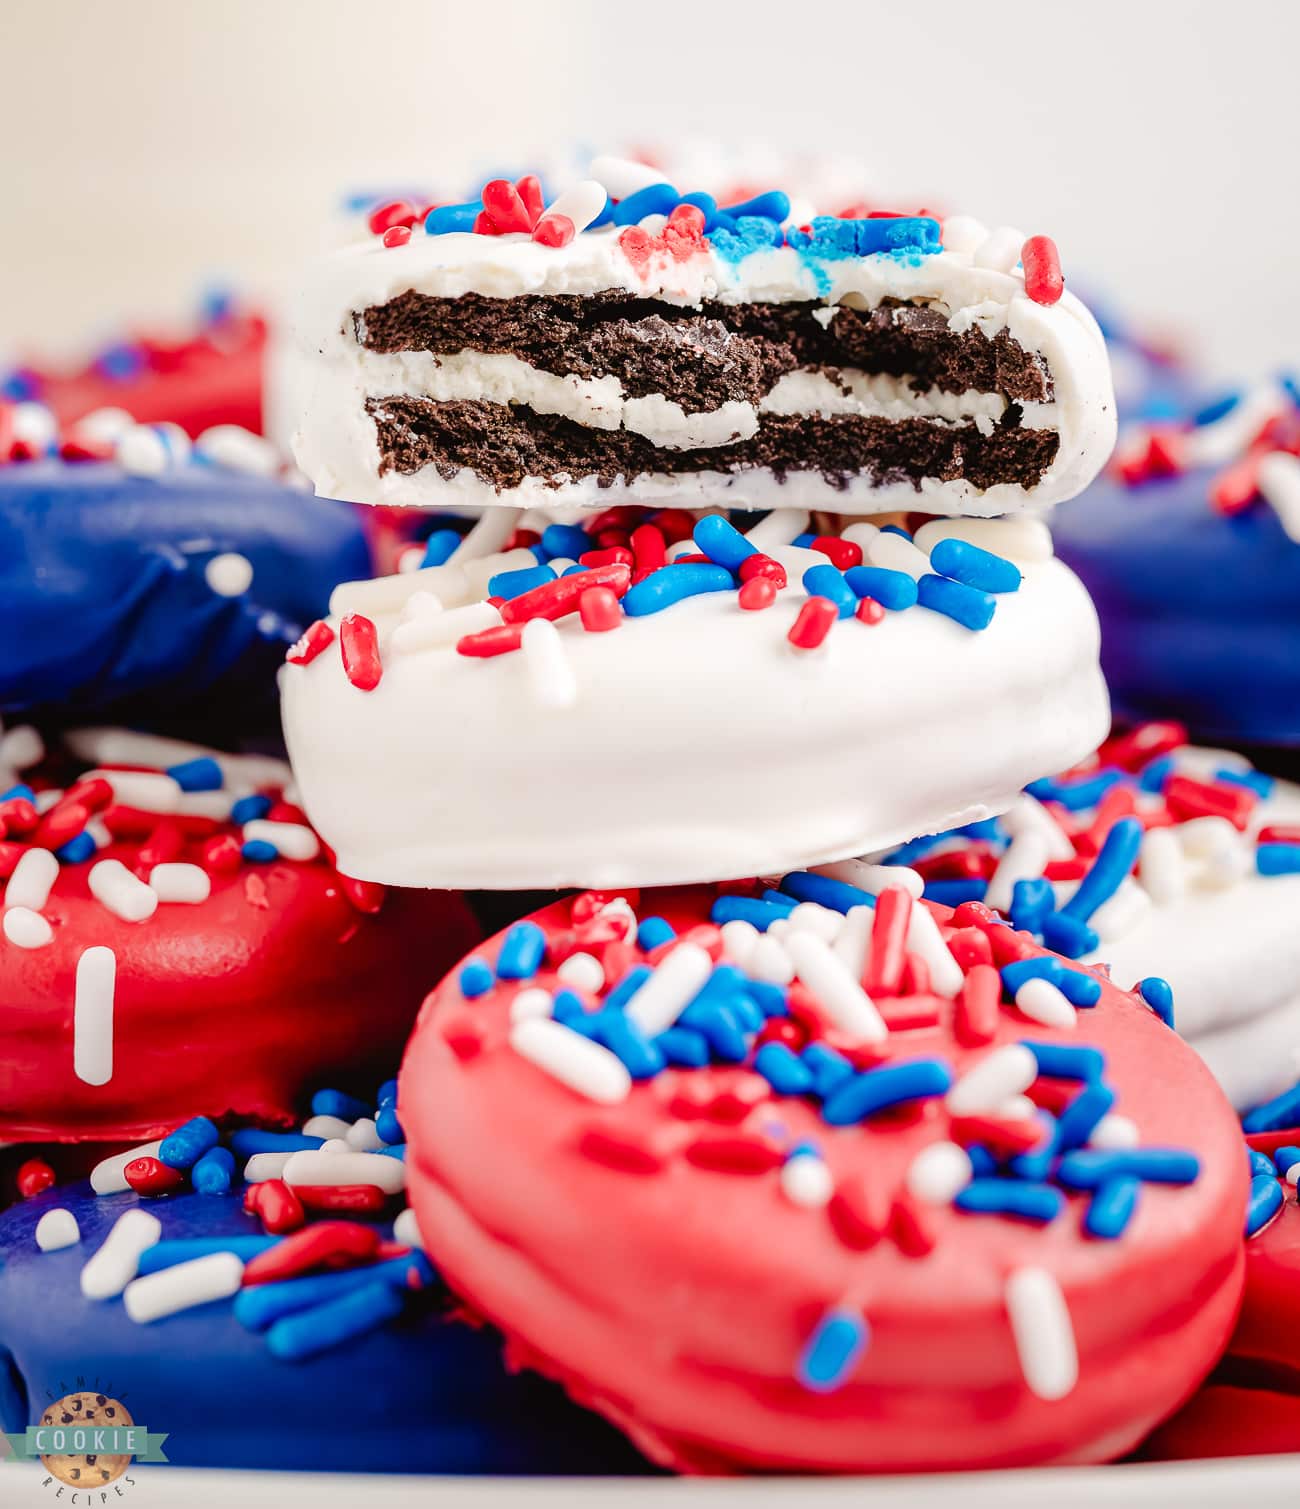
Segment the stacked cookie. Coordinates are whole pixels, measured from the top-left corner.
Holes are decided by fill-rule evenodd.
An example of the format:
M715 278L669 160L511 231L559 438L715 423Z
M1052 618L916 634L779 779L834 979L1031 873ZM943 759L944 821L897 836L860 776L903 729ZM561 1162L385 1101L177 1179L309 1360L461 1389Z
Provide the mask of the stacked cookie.
M380 207L368 242L335 252L304 280L298 334L305 381L296 455L320 490L440 514L417 570L340 587L281 677L284 726L301 802L345 874L400 887L581 888L493 939L426 1000L398 1085L410 1191L428 1252L464 1302L503 1330L514 1353L615 1422L657 1463L689 1471L906 1469L1105 1460L1126 1451L1193 1389L1224 1345L1242 1288L1244 1187L1239 1126L1210 1072L1167 1026L1163 982L1126 994L1080 957L1085 904L1120 887L1128 829L1071 851L1077 900L1052 897L1053 930L1010 924L978 899L942 893L896 846L951 829L997 858L1021 788L1087 759L1108 731L1094 609L1055 556L1041 514L1093 480L1115 437L1102 335L1064 283L1053 243L952 216L805 216L778 191L726 207L631 163L607 160L548 205L535 179L491 182L473 205Z

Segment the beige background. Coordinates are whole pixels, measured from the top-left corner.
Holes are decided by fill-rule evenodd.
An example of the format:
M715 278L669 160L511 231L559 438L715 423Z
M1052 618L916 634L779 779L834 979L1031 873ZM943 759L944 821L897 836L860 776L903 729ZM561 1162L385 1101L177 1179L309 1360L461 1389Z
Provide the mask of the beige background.
M1300 357L1300 307L1293 296L1300 210L1294 186L1298 138L1294 97L1300 7L1286 0L1092 0L1086 5L1047 0L821 0L807 4L549 0L487 4L465 0L0 0L0 139L6 143L0 214L0 350L15 351L43 334L62 349L138 315L184 312L210 278L270 289L289 275L342 189L407 178L422 182L525 159L568 142L691 137L862 154L879 186L1055 235L1075 286L1104 289L1159 323L1197 325L1200 345L1236 373Z

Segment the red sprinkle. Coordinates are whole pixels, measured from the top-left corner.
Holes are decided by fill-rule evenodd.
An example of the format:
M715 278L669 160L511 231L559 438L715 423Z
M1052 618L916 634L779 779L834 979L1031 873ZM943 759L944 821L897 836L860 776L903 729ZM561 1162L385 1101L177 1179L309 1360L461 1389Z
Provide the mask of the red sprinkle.
M325 1221L304 1228L287 1237L275 1246L251 1258L244 1268L243 1283L253 1285L301 1275L321 1268L332 1269L348 1268L373 1260L380 1245L380 1234L376 1228L353 1222Z
M589 551L578 557L578 564L591 568L614 564L623 564L631 568L636 562L631 550L624 546L613 546L608 548Z
M885 616L885 610L879 602L870 596L864 596L859 602L854 616L857 620L868 625L875 625L882 621Z
M19 1194L24 1199L34 1198L52 1187L56 1181L55 1171L48 1162L40 1158L33 1158L24 1162L17 1171L16 1183Z
M239 842L232 834L216 835L206 842L201 851L202 866L212 874L232 874L239 870L242 864L241 848Z
M566 246L572 242L576 234L574 224L568 216L556 213L548 213L539 220L532 233L532 239L539 244L557 249Z
M912 896L900 887L890 886L880 892L875 907L867 966L862 984L869 995L895 995L899 993L906 956L906 939L912 911Z
M292 1191L302 1208L313 1211L325 1211L337 1213L378 1215L383 1212L389 1198L383 1189L374 1184L330 1186L302 1186Z
M944 998L928 993L914 993L876 1002L882 1017L891 1031L903 1031L938 1026L945 1003Z
M1114 765L1130 772L1139 771L1152 760L1169 753L1188 742L1188 731L1184 725L1173 721L1144 723L1124 734L1112 738L1102 745L1097 755L1100 765Z
M1271 843L1294 844L1300 844L1300 826L1286 825L1267 825L1261 829L1258 835L1258 842L1262 844Z
M607 632L620 626L623 616L617 595L608 586L592 586L582 592L579 598L579 614L584 629L589 632Z
M615 1128L589 1127L581 1135L578 1145L580 1153L598 1163L624 1172L648 1175L661 1171L666 1165L666 1158L643 1137L634 1132Z
M578 610L582 596L589 589L598 587L607 588L620 597L627 591L632 579L632 573L626 564L614 563L567 575L532 589L504 603L500 609L504 625L520 625L534 618L558 619ZM474 639L499 631L491 629L467 638Z
M995 1036L1000 1014L1001 980L997 969L990 963L979 962L970 966L957 1000L954 1018L954 1029L958 1042L967 1047L979 1046L991 1042Z
M179 857L184 847L184 836L178 824L165 817L159 820L152 833L139 850L137 862L141 869L151 869L154 865L173 861Z
M540 181L535 174L525 174L515 181L516 191L532 224L536 225L543 213L544 201Z
M474 1058L483 1048L483 1030L477 1021L466 1012L452 1014L444 1018L441 1027L443 1037L457 1058L464 1061Z
M934 1249L937 1239L934 1227L934 1213L905 1190L895 1197L890 1222L890 1232L900 1251L910 1257L923 1257Z
M769 577L755 575L741 586L738 596L738 603L740 608L747 611L758 611L769 607L776 601L777 587Z
M1177 820L1184 821L1203 816L1218 816L1227 818L1237 829L1244 831L1258 800L1257 793L1244 786L1211 784L1176 774L1167 781L1163 793L1169 810Z
M339 629L340 647L345 674L352 685L360 690L368 691L376 688L382 677L382 667L379 655L377 633L374 623L367 617L355 613L344 616Z
M1009 1155L1016 1155L1030 1151L1044 1140L1044 1128L1034 1117L1009 1117L988 1114L951 1117L950 1133L953 1140L964 1146L973 1143L986 1144L997 1151Z
M340 890L345 898L354 909L366 915L374 915L380 911L386 895L386 888L382 883L370 882L346 876L336 871L336 879Z
M44 813L31 839L35 846L48 849L58 849L82 832L91 814L83 804L65 797Z
M783 590L787 586L788 578L785 566L773 558L760 552L747 557L741 563L737 574L742 584L746 583L755 578L768 578L778 590Z
M382 242L386 249L405 245L410 241L412 233L409 226L393 226L384 232Z
M805 601L787 636L789 643L796 648L806 650L818 648L824 643L838 615L837 606L828 599L820 596L812 596Z
M634 554L637 577L645 575L663 566L666 561L664 536L659 529L652 524L643 524L633 530L631 537L631 547Z
M381 205L372 212L368 220L368 227L372 234L381 235L394 228L410 228L418 218L416 209L406 200L396 200Z
M1211 484L1209 496L1212 506L1220 512L1230 516L1241 512L1251 505L1258 493L1257 477L1258 473L1257 458L1248 456L1237 463L1226 468L1216 476Z
M78 780L65 794L67 800L74 800L78 802L91 813L98 813L111 804L113 799L113 789L108 781L100 777Z
M1023 245L1021 255L1026 294L1032 301L1045 305L1052 305L1059 301L1064 291L1064 280L1055 243L1048 236L1031 236Z
M522 641L523 623L505 624L462 637L457 643L457 653L472 658L491 658L518 650Z
M187 1182L184 1171L167 1166L155 1157L143 1156L128 1162L123 1171L123 1177L131 1189L142 1196L155 1197L169 1194Z
M827 556L838 569L845 571L862 564L863 554L861 547L856 543L837 536L816 536L811 543L811 548Z
M828 1215L837 1236L844 1245L856 1250L865 1250L875 1245L888 1229L891 1212L886 1205L886 1197L878 1182L859 1176L848 1176L838 1184L828 1206Z
M956 930L946 938L949 949L965 974L978 964L992 965L992 948L986 935L978 929L973 927Z
M702 1133L685 1150L686 1159L696 1166L712 1171L741 1174L761 1174L779 1166L785 1161L785 1151L779 1143L756 1136L722 1133Z
M527 233L532 231L533 223L526 206L516 186L507 179L496 179L486 184L482 191L482 203L496 234L520 232Z
M756 1040L756 1046L761 1046L768 1042L778 1042L796 1052L800 1052L807 1043L808 1035L799 1023L788 1017L773 1017L768 1019L758 1034Z
M272 1179L249 1187L257 1192L255 1196L255 1211L268 1232L279 1235L298 1230L306 1224L306 1218L303 1203L293 1189L281 1179Z

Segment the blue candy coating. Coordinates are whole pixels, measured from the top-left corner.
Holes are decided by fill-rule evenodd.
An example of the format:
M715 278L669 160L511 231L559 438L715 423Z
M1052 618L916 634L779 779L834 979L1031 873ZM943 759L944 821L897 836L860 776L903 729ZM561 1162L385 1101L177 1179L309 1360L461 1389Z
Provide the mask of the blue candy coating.
M709 557L710 561L734 573L746 559L760 552L726 519L718 515L709 515L699 521L693 529L692 537L699 551Z
M722 212L734 218L755 217L784 222L790 214L790 202L787 194L779 190L772 190L759 194L737 204L725 206Z
M1284 1196L1281 1186L1273 1176L1261 1175L1252 1177L1244 1230L1247 1237L1253 1236L1265 1226L1282 1207Z
M406 1145L404 1142L382 1147L377 1150L378 1155L387 1156L400 1161L405 1161L406 1153Z
M1144 833L1142 821L1134 816L1120 818L1110 829L1096 858L1075 892L1060 910L1068 916L1087 922L1103 903L1113 896L1123 881L1132 871L1137 861Z
M658 569L629 588L622 600L625 615L632 617L644 616L659 612L689 597L715 592L735 590L733 575L723 567L711 563L685 562L672 564Z
M314 1092L311 1103L311 1110L314 1115L330 1116L351 1122L370 1115L372 1107L366 1102L345 1092L336 1089L326 1088Z
M825 597L835 605L840 619L852 618L858 606L858 596L851 587L844 573L828 561L808 568L803 573L802 584L808 595Z
M1276 785L1275 778L1255 769L1239 770L1220 768L1214 772L1214 781L1242 787L1254 792L1263 800L1268 800L1272 795Z
M1107 769L1090 776L1085 776L1072 781L1062 781L1049 777L1032 782L1024 789L1040 801L1056 801L1073 813L1096 805L1107 790L1124 780L1122 771Z
M1052 883L1044 878L1039 877L1019 880L1014 883L1010 915L1012 923L1017 929L1039 934L1046 916L1051 913L1055 903Z
M798 903L796 899L780 890L769 888L763 892L761 900L782 910L783 914L787 916L791 914Z
M875 566L859 565L848 569L844 574L847 583L858 598L870 597L889 611L901 611L916 606L918 599L917 581L905 572Z
M202 1115L191 1119L162 1140L158 1154L159 1160L169 1167L177 1169L190 1169L204 1154L217 1145L220 1139L218 1128L212 1120Z
M719 210L714 196L703 191L693 191L682 196L681 203L690 205L700 210L704 217L703 228L705 235L719 224Z
M1050 957L1033 957L1027 959L1013 961L1001 967L1000 974L1004 990L1013 998L1021 986L1031 979L1045 979L1056 985L1064 971L1059 961Z
M699 1031L708 1042L713 1054L725 1062L742 1062L748 1054L748 1040L738 1019L727 1005L711 1003L704 1004L696 1000L683 1009L678 1019L679 1025Z
M644 951L648 952L675 938L676 934L674 928L661 916L649 916L640 921L637 932L637 945Z
M1292 1166L1300 1163L1300 1147L1289 1145L1275 1148L1268 1172L1272 1173L1275 1169L1278 1174L1284 1177ZM1265 1155L1259 1155L1266 1163L1270 1162Z
M765 1017L784 1016L789 1015L788 996L785 988L772 982L749 979L746 983L746 994L753 1000Z
M1138 994L1152 1009L1155 1014L1170 1028L1174 1028L1174 1002L1172 988L1164 978L1151 976L1144 978L1137 986Z
M996 600L991 594L944 577L928 573L921 576L917 583L919 605L949 618L972 631L981 631L989 627L996 610Z
M221 790L224 784L224 777L220 766L216 760L209 756L202 756L167 767L166 773L179 784L184 791L193 792Z
M439 566L447 563L460 545L463 536L453 529L440 529L434 531L426 541L422 567L426 568Z
M811 1093L813 1089L813 1075L806 1063L785 1044L774 1041L762 1044L755 1056L754 1069L767 1080L780 1095L802 1095Z
M541 536L541 545L549 557L566 557L575 561L591 548L591 542L586 530L575 524L552 523L546 527Z
M1007 1215L1035 1222L1046 1223L1054 1219L1064 1207L1064 1198L1060 1191L1047 1183L976 1177L953 1200L957 1208L970 1213Z
M489 579L488 590L490 596L510 600L536 588L556 580L556 573L547 565L533 566L496 573Z
M546 938L544 931L536 923L526 920L517 923L506 932L498 955L496 969L498 979L525 980L535 977L545 956Z
M895 252L912 252L923 255L933 254L942 250L939 223L927 217L895 217L871 219L844 219L819 215L812 220L809 233L792 227L787 234L789 244L825 260L834 260Z
M1076 970L1062 967L1055 981L1057 987L1070 1003L1081 1008L1090 1008L1097 1004L1101 996L1101 981L1095 976Z
M984 592L996 594L1015 592L1021 586L1022 574L1014 564L1002 557L962 540L949 537L939 541L930 552L930 560L935 572Z
M1133 1176L1120 1175L1109 1179L1098 1187L1089 1202L1084 1221L1084 1229L1091 1236L1112 1240L1118 1238L1127 1227L1134 1213L1141 1190L1141 1180Z
M254 794L239 798L232 804L230 817L233 823L241 825L264 818L274 805L268 797Z
M813 1092L823 1098L831 1094L855 1074L852 1064L836 1050L822 1043L815 1042L805 1047L800 1057L813 1074Z
M385 1081L380 1087L376 1097L376 1104L381 1107L390 1103L396 1104L398 1089L398 1082L396 1078Z
M595 1014L591 1022L594 1038L618 1057L634 1080L646 1080L654 1077L666 1067L666 1060L661 1050L648 1040L636 1025L623 1011L606 1009Z
M1275 1164L1275 1159L1246 1145L1247 1163L1248 1172L1251 1176L1262 1173L1273 1174L1278 1171ZM1279 1154L1287 1150L1277 1149Z
M845 914L854 907L863 906L875 907L876 896L860 888L834 878L805 871L788 873L781 881L781 890L798 902L813 902L829 909Z
M949 1065L942 1060L918 1058L857 1074L836 1088L827 1098L822 1108L822 1116L830 1125L853 1125L882 1110L912 1100L928 1098L944 1094L951 1088L953 1077Z
M458 982L462 995L469 999L473 999L483 995L492 988L495 979L491 966L480 957L471 956L462 966L459 972Z
M235 1164L234 1155L228 1148L216 1146L204 1153L193 1166L190 1172L191 1183L197 1193L209 1195L220 1195L228 1192L233 1185Z
M799 1359L797 1373L798 1381L810 1391L820 1393L834 1392L846 1382L868 1346L870 1335L866 1322L856 1313L845 1310L831 1310L822 1318Z

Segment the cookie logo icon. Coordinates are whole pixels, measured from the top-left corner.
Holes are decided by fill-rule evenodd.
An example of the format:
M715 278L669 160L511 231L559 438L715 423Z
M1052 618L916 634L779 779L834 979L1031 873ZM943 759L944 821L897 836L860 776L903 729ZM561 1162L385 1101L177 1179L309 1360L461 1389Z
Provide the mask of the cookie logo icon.
M69 1454L45 1454L40 1458L48 1472L61 1483L78 1488L99 1488L114 1482L124 1474L131 1461L130 1454L102 1454L94 1450L97 1429L131 1426L135 1422L120 1401L101 1393L78 1391L64 1396L44 1410L41 1426L54 1428L57 1433L54 1437L60 1444L87 1449Z

